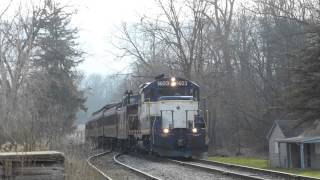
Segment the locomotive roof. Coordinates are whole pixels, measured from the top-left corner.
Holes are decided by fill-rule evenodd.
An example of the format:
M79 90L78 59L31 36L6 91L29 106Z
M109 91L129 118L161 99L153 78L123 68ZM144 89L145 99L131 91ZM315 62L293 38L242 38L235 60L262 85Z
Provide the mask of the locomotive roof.
M119 104L121 103L111 103L113 104L108 104L104 106L100 109L92 113L92 115L95 115L101 112L102 111L110 109L118 105Z
M159 87L158 86L156 82L161 81L170 81L171 77L162 77L164 78L157 79L153 81L144 83L139 86L140 90L140 93L146 89L153 88ZM187 81L188 83L188 87L195 87L199 88L199 85L194 82L183 78L177 77L175 77L177 81Z

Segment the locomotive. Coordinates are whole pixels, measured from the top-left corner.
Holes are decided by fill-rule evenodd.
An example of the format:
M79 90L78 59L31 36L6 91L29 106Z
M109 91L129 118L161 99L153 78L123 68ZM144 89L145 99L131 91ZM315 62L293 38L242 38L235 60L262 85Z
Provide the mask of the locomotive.
M163 156L172 157L202 157L207 151L208 147L206 137L206 124L200 109L200 89L197 84L184 78L168 77L161 76L156 78L154 81L145 83L139 86L139 90L138 94L134 94L130 91L126 92L124 97L121 102L106 105L98 111L94 112L86 124L85 133L86 141L94 142L101 146L104 145L132 150L140 149Z

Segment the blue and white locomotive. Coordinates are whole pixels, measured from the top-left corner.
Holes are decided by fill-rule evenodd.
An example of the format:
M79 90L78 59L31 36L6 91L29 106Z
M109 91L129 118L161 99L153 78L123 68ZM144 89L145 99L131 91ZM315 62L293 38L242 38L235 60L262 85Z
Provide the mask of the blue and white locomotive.
M129 93L124 97L122 102L97 111L87 124L86 131L86 135L87 139L96 140L125 148L134 149L141 149L158 154L161 156L176 157L199 157L207 152L206 133L205 122L203 117L200 112L199 106L200 102L200 90L198 85L191 81L182 78L168 77L158 77L156 80L142 84L139 88L139 92L136 96ZM109 123L103 121L110 121ZM113 117L112 119L107 117Z

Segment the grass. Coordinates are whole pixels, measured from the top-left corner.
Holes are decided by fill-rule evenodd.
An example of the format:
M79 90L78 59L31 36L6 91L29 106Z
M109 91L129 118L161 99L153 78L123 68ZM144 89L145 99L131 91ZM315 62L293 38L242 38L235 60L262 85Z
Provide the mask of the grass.
M96 180L103 179L99 174L89 167L84 159L79 158L75 157L69 158L71 157L67 157L66 159L65 166L66 180Z
M253 158L245 157L225 157L211 156L213 157L209 157L208 160L220 162L246 166L258 168L271 170L289 173L305 176L320 178L320 170L316 170L306 169L302 170L298 169L291 169L273 168L269 168L268 164L268 160L262 159Z
M65 174L66 180L100 180L104 179L99 173L94 170L87 164L86 159L87 158L90 151L90 150L85 147L87 146L67 146L62 150L65 154Z
M268 160L252 158L244 157L221 157L215 156L213 157L209 157L208 159L212 161L216 161L219 162L235 164L240 165L248 166L257 168L261 168L265 169L268 168Z

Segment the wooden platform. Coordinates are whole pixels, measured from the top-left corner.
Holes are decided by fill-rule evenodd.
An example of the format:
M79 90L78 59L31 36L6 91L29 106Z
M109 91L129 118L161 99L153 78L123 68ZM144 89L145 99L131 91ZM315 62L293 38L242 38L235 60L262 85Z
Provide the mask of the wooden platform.
M35 151L33 152L16 152L0 153L0 179L29 180L64 180L64 154L60 152L54 151Z

